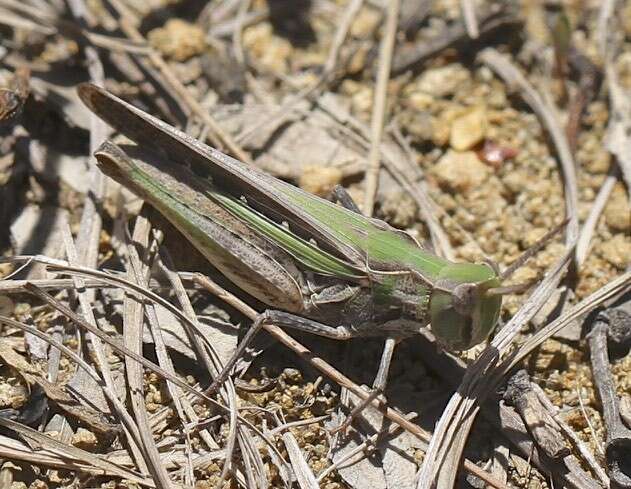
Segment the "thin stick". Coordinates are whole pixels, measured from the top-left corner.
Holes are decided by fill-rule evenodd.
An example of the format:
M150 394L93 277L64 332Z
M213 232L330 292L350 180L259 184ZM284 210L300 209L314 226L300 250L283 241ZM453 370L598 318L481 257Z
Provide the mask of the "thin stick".
M385 115L387 92L387 87L390 75L392 56L395 40L400 2L399 0L390 0L388 6L385 33L380 45L379 68L377 75L371 124L371 143L366 174L365 195L363 210L364 214L368 216L372 215L378 184L380 165L380 149Z
M460 0L462 14L467 32L468 36L472 39L477 39L479 36L479 30L478 21L475 12L475 7L472 0Z
M346 430L351 424L353 419L361 412L379 396L383 393L383 388L375 388L369 396L369 397L363 400L353 408L349 414L343 422L338 426L331 430L330 434L335 434Z
M279 327L264 323L262 327L276 339L293 351L302 359L339 384L365 401L371 394L360 387L343 374L316 355L304 346L295 340ZM253 321L258 316L257 312L244 302L212 281L199 273L196 277L199 284L205 287L208 291L236 309ZM381 410L384 416L396 423L422 441L429 442L431 435L417 425L411 422L404 416L393 408L381 406L380 400L374 400L370 405ZM463 467L470 473L475 475L494 487L503 488L507 486L500 482L466 458Z
M27 288L28 291L53 307L78 325L89 331L106 343L114 350L122 355L131 358L144 367L176 385L192 395L196 398L204 400L227 414L232 415L233 410L192 387L188 384L180 379L144 357L133 352L119 342L97 328L89 324L82 318L67 307L48 294L29 284ZM246 419L237 415L239 421L244 424L267 442L269 441L260 430ZM0 316L0 321L18 327L12 319ZM267 446L279 455L281 455L271 443Z
M142 366L135 362L129 357L124 358L131 409L137 424L140 436L140 445L145 456L145 461L149 471L159 487L166 489L172 488L173 484L166 470L161 462L159 453L150 426L143 382L144 372ZM132 239L133 243L128 245L127 279L143 287L147 286L151 264L149 251L150 223L144 216L140 215L136 218ZM138 355L142 355L145 304L130 294L126 294L124 299L123 312L123 344ZM143 257L139 255L134 245L144 250Z
M183 100L190 112L200 118L211 130L215 137L211 137L211 142L217 146L221 146L225 145L230 152L237 158L251 165L252 161L248 154L237 144L229 134L225 132L217 122L199 103L190 93L186 87L182 84L168 64L164 60L161 55L152 50L148 55L149 59L159 71L172 90ZM119 0L110 0L110 2L121 17L120 25L122 29L131 40L138 42L146 42L144 38L135 26L135 17L127 7Z
M500 274L500 280L503 281L507 280L515 271L523 266L525 262L540 251L545 246L546 246L553 237L567 226L569 220L566 219L547 233L515 260L509 267Z
M573 429L561 418L559 408L554 405L547 396L544 391L537 383L533 382L531 386L539 398L542 404L551 414L564 434L571 442L583 458L585 462L600 481L604 487L608 487L609 483L609 479L603 469L596 460L586 443L581 440Z

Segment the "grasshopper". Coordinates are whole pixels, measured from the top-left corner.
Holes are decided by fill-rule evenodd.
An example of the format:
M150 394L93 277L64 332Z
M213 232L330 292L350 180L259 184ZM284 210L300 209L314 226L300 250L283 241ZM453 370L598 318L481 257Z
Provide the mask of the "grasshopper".
M271 308L259 316L239 346L235 360L261 325L266 323L305 331L340 340L364 336L378 336L397 339L414 334L429 324L440 345L450 350L465 350L485 340L497 325L503 295L511 291L501 284L507 275L491 264L453 263L423 249L407 234L380 220L364 216L354 210L318 197L221 153L94 85L84 84L78 88L82 101L97 115L136 144L121 146L107 140L95 154L100 169L149 203L168 219L215 267L237 286ZM385 384L390 356L384 355L376 383ZM217 380L224 378L234 362L230 362Z

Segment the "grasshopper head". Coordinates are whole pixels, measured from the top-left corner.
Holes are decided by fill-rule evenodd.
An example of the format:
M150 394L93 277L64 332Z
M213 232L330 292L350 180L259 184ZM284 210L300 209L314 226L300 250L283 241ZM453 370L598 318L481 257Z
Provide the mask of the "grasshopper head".
M461 350L468 349L486 339L493 330L499 318L502 295L523 292L530 284L526 283L502 287L501 283L507 279L531 257L537 253L570 222L568 218L543 236L501 273L496 264L468 264L464 263L450 264L441 270L434 285L429 305L431 328L440 343L452 350Z
M500 280L496 273L488 265L459 263L447 266L441 271L435 288L432 293L429 310L432 330L439 342L449 349L454 350L463 350L468 349L486 339L494 328L499 317L501 302L501 295L486 295L488 289L500 286Z

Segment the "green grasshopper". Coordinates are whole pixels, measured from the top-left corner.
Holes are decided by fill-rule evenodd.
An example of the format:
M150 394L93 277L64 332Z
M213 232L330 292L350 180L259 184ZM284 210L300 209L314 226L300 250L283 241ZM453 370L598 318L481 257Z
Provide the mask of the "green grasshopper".
M107 140L95 154L101 170L148 202L169 220L216 268L241 289L271 308L259 316L238 348L240 354L261 325L266 323L301 330L336 339L370 336L400 338L414 334L429 324L439 343L449 350L467 349L485 340L498 322L503 294L511 292L501 284L507 274L488 264L453 263L423 249L407 234L381 221L316 196L223 154L94 85L84 84L79 87L80 98L95 114L136 143L122 147ZM380 384L384 384L390 359L384 356L378 377Z

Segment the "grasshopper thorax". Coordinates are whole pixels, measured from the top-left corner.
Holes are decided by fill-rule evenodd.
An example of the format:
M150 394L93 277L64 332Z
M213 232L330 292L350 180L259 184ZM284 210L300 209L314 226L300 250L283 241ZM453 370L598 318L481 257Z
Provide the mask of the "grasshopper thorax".
M493 330L498 320L501 306L501 295L487 295L486 291L491 288L499 286L500 280L494 271L486 265L460 263L447 265L440 273L431 295L429 308L431 328L440 343L450 350L462 350L470 348L486 339Z

